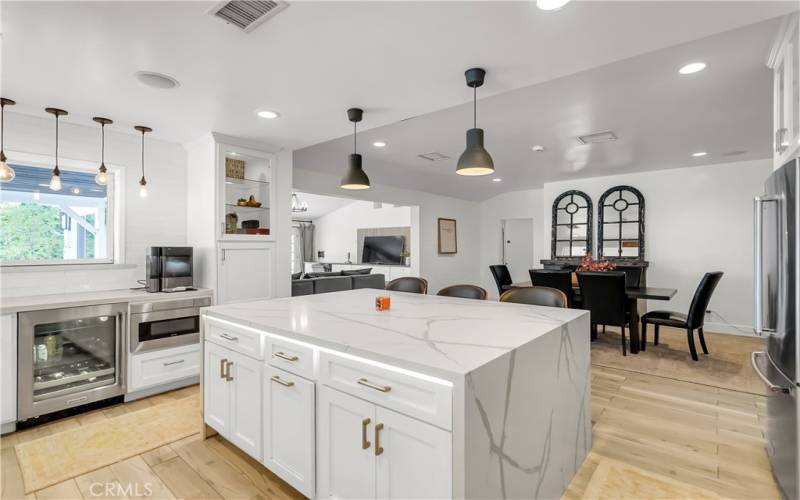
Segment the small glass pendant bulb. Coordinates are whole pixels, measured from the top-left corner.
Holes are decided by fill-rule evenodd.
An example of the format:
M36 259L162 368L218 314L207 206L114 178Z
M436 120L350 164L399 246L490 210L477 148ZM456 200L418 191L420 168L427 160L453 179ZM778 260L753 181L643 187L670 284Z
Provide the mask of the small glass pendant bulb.
M99 185L107 185L108 180L107 169L103 163L100 168L98 173L95 177L95 182Z
M49 188L54 191L60 191L62 188L62 184L60 176L60 171L57 165L53 171L51 179L49 184Z
M15 177L15 172L13 168L8 165L4 153L0 150L0 182L6 183L12 181Z
M142 199L143 198L147 197L148 194L146 186L147 183L144 176L140 179L139 184L139 195Z

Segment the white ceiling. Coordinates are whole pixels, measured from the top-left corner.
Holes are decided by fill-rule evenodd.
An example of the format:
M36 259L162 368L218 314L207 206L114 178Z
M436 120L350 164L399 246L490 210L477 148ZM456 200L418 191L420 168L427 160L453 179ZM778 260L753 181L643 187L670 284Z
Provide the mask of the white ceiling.
M330 213L338 209L353 203L356 199L342 198L308 193L297 191L297 194L301 202L306 202L308 206L308 211L303 213L292 213L292 219L313 220Z
M365 169L373 183L415 189L480 201L502 192L538 187L549 181L771 157L772 103L772 77L765 61L781 19L775 19L624 60L591 70L478 100L478 126L485 129L486 147L494 159L496 174L503 182L492 182L491 177L463 177L455 174L456 161L465 147L465 130L472 127L472 104L468 103L361 133L359 139ZM347 154L352 152L352 137L345 137L295 151L295 167L330 172L335 164L343 174ZM612 129L620 140L603 144L581 145L575 136ZM681 76L677 70L687 62L700 60L708 64L703 72ZM434 151L450 156L449 160L430 162L416 155ZM380 150L370 145L375 140L387 141L388 146ZM534 153L530 147L543 144L546 152ZM706 150L709 155L697 159L690 154ZM488 73L489 83L499 76Z
M344 109L356 105L365 108L365 129L465 103L472 95L463 83L463 70L479 64L490 74L480 95L490 96L781 15L794 7L795 2L680 2L666 1L622 2L573 2L560 12L544 12L527 2L295 2L287 9L248 35L205 14L214 2L65 1L36 2L4 0L2 4L2 94L18 101L17 112L43 115L44 106L59 106L71 111L66 121L91 125L90 117L103 114L115 120L114 128L121 131L137 123L154 127L154 137L184 143L210 130L292 148L311 145L349 133ZM174 75L182 85L175 90L157 90L141 86L132 75L143 69ZM279 120L266 121L253 115L257 108L272 108L283 114Z

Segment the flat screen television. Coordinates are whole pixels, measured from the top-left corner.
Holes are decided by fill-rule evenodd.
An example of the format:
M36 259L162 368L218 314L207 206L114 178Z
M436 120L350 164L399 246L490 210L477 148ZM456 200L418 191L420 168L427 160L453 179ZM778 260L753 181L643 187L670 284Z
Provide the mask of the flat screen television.
M364 241L362 255L362 263L381 264L402 264L402 253L404 245L404 236L365 236Z

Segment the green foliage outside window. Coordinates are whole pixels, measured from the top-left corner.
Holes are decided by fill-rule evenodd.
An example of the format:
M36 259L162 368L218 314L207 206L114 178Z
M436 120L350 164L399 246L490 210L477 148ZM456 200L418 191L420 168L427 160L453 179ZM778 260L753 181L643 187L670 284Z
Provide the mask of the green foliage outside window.
M36 204L0 203L0 261L29 261L55 259L63 259L64 238L60 220L60 208ZM93 253L93 235L91 245Z

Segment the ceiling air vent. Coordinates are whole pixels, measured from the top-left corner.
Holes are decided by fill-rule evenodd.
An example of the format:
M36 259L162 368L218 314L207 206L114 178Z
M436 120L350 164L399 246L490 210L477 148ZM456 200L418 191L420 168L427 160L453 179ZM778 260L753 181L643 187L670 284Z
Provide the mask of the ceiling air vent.
M247 33L250 32L267 20L286 8L289 4L283 1L261 0L234 0L232 1L224 1L217 4L209 11L209 14L237 27Z
M429 152L431 153L419 154L418 157L419 157L432 162L444 160L450 158L450 157L437 152Z
M586 135L578 136L577 139L581 144L589 144L609 142L617 140L619 138L611 131L605 131L603 132L599 132Z

